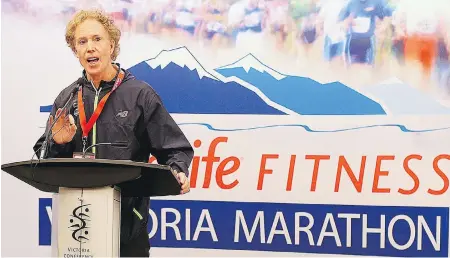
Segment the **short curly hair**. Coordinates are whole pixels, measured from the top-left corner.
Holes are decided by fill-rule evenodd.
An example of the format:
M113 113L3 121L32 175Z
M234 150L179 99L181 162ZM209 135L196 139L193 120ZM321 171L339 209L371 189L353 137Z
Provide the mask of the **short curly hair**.
M65 37L66 42L75 54L75 31L78 26L84 21L89 19L93 19L101 23L104 27L108 33L110 38L114 43L114 50L111 56L111 60L115 61L120 51L120 46L119 41L121 36L121 32L117 26L115 25L114 20L104 13L103 11L94 9L95 10L82 10L76 13L73 17L68 23L66 28Z

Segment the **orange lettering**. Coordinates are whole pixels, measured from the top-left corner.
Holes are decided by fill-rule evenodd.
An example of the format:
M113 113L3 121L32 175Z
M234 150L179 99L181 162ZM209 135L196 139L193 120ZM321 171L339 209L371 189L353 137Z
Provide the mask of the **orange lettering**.
M220 162L220 158L215 156L215 152L217 145L221 142L227 142L228 138L226 137L218 137L214 139L213 140L208 149L208 154L207 156L202 158L202 161L206 162L205 177L204 183L203 184L203 188L209 188L212 174L213 166L214 162Z
M225 184L223 180L224 176L231 174L235 172L239 169L240 165L240 160L234 156L228 157L221 161L220 157L216 156L215 152L219 143L226 143L229 139L226 137L217 137L212 140L208 148L207 156L202 157L200 156L195 156L193 157L190 175L190 184L191 188L197 187L198 177L201 162L206 163L205 168L205 173L202 188L209 188L211 183L211 179L215 177L217 185L222 189L230 189L236 186L239 181L235 180L229 184ZM202 146L202 141L198 139L194 141L193 146L196 149ZM217 170L213 171L214 163L218 163ZM230 168L226 168L229 163L232 163ZM216 173L213 175L214 171Z
M417 154L411 154L413 155L409 155L404 159L403 163L403 167L406 173L413 179L414 183L414 185L412 189L410 190L406 190L401 188L397 191L401 194L406 195L410 195L416 192L419 187L420 181L416 174L415 173L409 166L409 162L411 159L415 159L422 160L422 156Z
M366 160L367 156L362 156L362 158L360 166L359 178L357 180L354 173L346 160L344 156L339 156L337 172L336 178L335 187L334 191L337 192L339 191L342 169L344 168L351 180L354 186L358 193L362 192L363 181L365 169Z
M272 174L273 170L271 169L267 169L265 168L267 159L278 159L280 155L276 154L263 154L261 160L259 175L257 187L257 190L262 190L262 187L264 179L265 174Z
M386 155L388 156L380 155L382 156L377 156L376 165L372 190L373 193L390 193L390 189L388 188L380 188L378 187L379 183L379 177L382 176L387 176L389 173L389 171L382 171L381 168L381 162L384 160L394 160L395 158L395 156L391 155Z
M196 186L198 176L198 172L200 161L200 157L196 156L193 157L193 158L190 176L190 186L191 188L195 188ZM193 144L194 148L198 148L200 147L202 142L199 140L195 140Z
M223 181L223 177L232 173L236 172L237 170L240 166L240 161L237 157L233 156L224 159L219 165L217 169L216 176L216 181L219 187L223 189L231 189L235 187L238 183L239 182L236 178L232 183L226 185ZM231 168L225 170L225 168L229 162L233 162Z
M290 163L289 167L288 178L286 187L286 191L291 191L292 187L293 176L295 165L296 159L296 155L291 155Z
M434 170L439 176L443 181L444 185L442 188L443 189L437 190L429 189L428 192L429 194L436 195L440 195L445 194L449 187L449 179L444 172L445 171L442 171L438 165L438 163L441 159L445 159L450 160L450 155L448 154L442 154L438 156L433 160L433 168Z
M311 184L310 191L314 192L316 188L318 174L319 166L321 160L328 160L330 159L330 155L306 155L305 158L306 159L308 160L311 159L315 161L314 164L312 180Z

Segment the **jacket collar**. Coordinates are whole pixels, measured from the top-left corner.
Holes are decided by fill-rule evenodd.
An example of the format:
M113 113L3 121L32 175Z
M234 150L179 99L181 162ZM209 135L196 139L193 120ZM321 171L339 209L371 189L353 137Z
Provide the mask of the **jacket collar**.
M118 68L118 69L115 76L114 77L111 81L103 81L103 79L100 83L100 87L103 89L108 89L112 88L115 82L116 81L120 70L122 69L119 63L113 63L114 66L115 64ZM84 68L82 72L83 85L86 86L87 84L88 88L90 88L94 90L95 90L93 85L91 83L87 77L86 71Z

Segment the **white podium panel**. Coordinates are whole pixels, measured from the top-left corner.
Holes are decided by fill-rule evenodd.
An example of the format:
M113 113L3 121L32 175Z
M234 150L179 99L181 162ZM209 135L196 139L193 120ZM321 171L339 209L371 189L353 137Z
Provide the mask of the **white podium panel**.
M52 219L52 255L60 257L119 257L120 239L120 206L121 196L119 190L111 187L101 187L103 188L87 189L60 188L59 194L53 196Z

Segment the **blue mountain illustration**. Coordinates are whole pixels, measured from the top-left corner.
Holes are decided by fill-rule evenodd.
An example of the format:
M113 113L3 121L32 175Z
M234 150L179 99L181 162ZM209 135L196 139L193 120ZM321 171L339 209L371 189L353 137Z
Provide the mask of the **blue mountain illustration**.
M136 78L144 81L151 85L160 96L169 113L200 114L244 114L275 115L286 115L286 113L269 105L254 92L248 89L236 82L224 82L205 70L187 48L183 47L170 50L163 50L154 58L139 63L128 69ZM52 105L40 106L40 112L50 112Z
M250 54L232 64L222 67L217 68L215 71L226 77L235 76L255 86L271 100L293 111L303 115L385 115L386 113L380 104L356 91L338 82L323 84L308 78L285 75L278 72L265 65L251 54Z
M171 50L163 51L154 58L139 63L128 70L139 79L149 83L161 97L164 104L170 113L205 114L261 114L284 115L285 113L275 108L270 106L254 92L235 82L231 82L225 83L206 71L190 52L184 47Z

